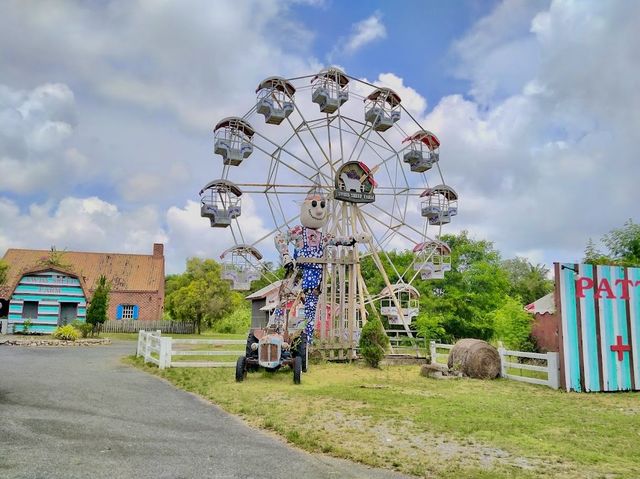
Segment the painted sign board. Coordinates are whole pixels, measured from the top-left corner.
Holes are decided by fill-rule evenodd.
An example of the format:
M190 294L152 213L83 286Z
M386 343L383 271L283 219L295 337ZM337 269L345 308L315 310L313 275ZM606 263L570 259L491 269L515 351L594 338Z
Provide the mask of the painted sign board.
M581 392L640 390L640 293L640 268L627 268L618 266L556 263L555 270L557 303L560 313L560 356L562 377L566 390Z

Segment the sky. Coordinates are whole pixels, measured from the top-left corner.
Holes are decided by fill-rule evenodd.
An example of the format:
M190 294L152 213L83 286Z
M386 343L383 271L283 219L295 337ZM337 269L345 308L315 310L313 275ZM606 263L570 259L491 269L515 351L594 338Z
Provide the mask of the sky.
M492 240L505 257L524 256L537 264L580 260L588 238L598 238L636 215L640 198L637 138L640 127L640 51L637 47L636 19L640 18L640 3L629 0L416 1L258 0L108 1L7 1L0 3L0 256L9 248L63 249L151 254L153 242L164 242L168 273L182 272L187 256L216 257L230 241L226 230L213 230L199 214L198 190L220 170L220 158L213 154L212 126L221 118L246 112L255 102L255 85L270 75L292 77L311 74L330 64L340 65L349 75L396 88L422 125L437 134L442 143L440 166L460 195L459 214L446 232L468 230L474 238ZM271 228L257 200L248 198L242 207L253 239Z

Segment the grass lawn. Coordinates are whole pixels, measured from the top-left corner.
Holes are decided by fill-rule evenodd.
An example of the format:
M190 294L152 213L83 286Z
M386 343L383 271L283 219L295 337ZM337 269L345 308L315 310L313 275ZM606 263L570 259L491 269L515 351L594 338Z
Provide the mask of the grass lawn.
M553 477L582 478L640 478L640 395L635 393L603 394L564 393L544 387L504 380L484 381L466 379L438 380L421 377L417 366L397 366L376 370L357 364L327 364L311 365L300 386L293 386L291 371L250 373L245 383L235 383L233 369L211 369L179 368L162 371L129 357L128 362L167 379L180 388L197 393L255 426L272 431L299 447L423 477L462 478Z

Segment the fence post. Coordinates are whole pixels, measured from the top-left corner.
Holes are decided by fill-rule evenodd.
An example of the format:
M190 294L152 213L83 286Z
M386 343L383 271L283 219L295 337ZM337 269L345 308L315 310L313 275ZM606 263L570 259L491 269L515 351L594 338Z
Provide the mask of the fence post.
M161 337L159 341L159 369L165 369L166 364L167 348L167 344L166 340L169 338Z
M430 358L431 364L435 364L437 361L436 362L437 357L436 346L436 342L432 339L429 344L430 346Z
M503 347L499 347L498 350L500 358L501 370L501 377L505 378L507 376L506 355L506 349Z
M143 344L145 331L143 330L139 330L138 335L137 346L136 353L136 357L137 357L141 356L142 352L142 348Z
M161 337L160 340L159 366L159 369L164 369L171 366L171 358L172 338L168 337Z
M559 389L559 369L558 352L547 352L548 383L549 387L555 389Z
M151 343L150 338L152 334L151 332L150 332L145 335L144 350L144 363L147 363L149 359L151 356L151 349L150 351Z
M0 334L8 334L8 319L3 319L1 320L0 321Z

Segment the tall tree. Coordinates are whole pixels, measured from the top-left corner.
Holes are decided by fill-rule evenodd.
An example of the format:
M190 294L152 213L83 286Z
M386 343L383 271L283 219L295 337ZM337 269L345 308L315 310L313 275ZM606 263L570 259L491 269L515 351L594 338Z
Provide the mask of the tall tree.
M634 223L632 219L628 219L621 228L617 228L612 230L603 236L601 242L607 250L603 253L597 248L592 239L588 240L583 261L590 264L611 264L625 266L640 266L640 224Z
M107 315L109 300L110 286L105 276L101 275L98 280L97 286L87 310L86 321L87 323L92 325L92 335L99 335L102 324L107 320Z
M425 282L420 288L422 294L420 302L421 308L426 314L440 319L440 326L446 331L443 339L452 340L468 337L483 339L490 339L494 333L494 325L490 313L502 306L506 300L509 283L506 272L502 269L499 252L494 248L492 241L470 239L467 230L457 235L443 235L441 239L450 246L452 251L452 270L446 273L443 280Z
M515 298L519 297L524 304L528 304L538 299L552 291L553 287L553 281L547 278L549 271L544 265L538 264L534 265L525 258L519 257L502 261L502 266L505 270L507 274L509 282L509 295Z
M609 233L605 234L602 241L606 246L617 263L624 266L640 266L640 224L635 224L631 218L624 223L623 227L611 230Z
M212 259L188 258L185 273L167 278L167 292L165 296L165 307L172 319L194 323L196 329L199 335L204 325L210 327L227 313L233 310L235 304L228 282L221 279L221 269L219 264Z

